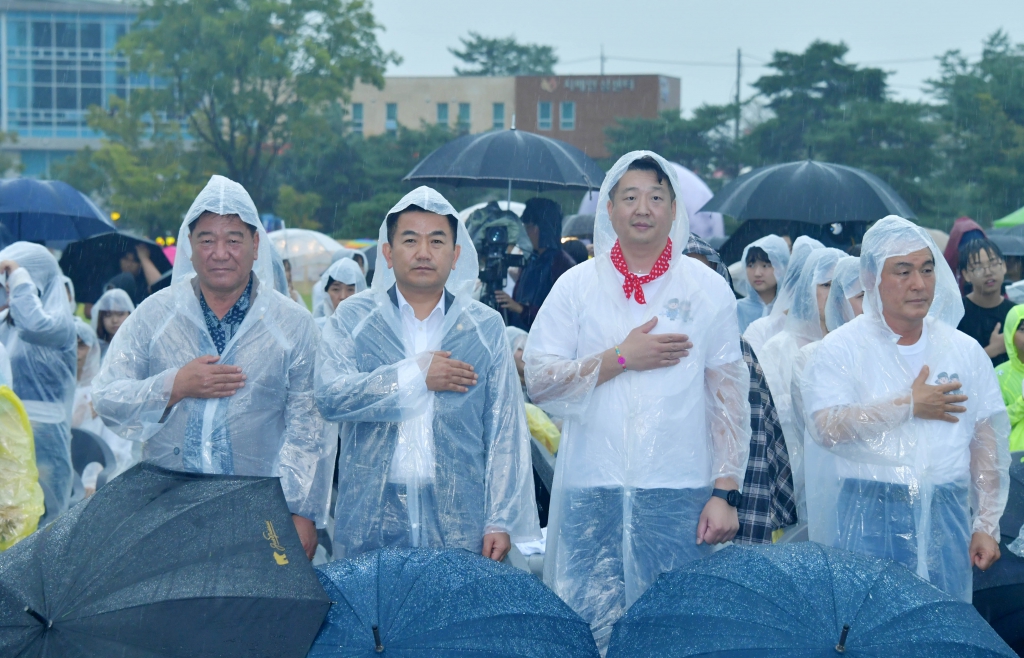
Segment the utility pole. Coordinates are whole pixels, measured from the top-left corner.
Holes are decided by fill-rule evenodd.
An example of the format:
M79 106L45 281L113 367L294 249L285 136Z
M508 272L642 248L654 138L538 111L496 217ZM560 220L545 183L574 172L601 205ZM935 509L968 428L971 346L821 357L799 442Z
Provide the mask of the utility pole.
M600 75L604 77L605 71L605 57L603 48L603 44L601 44L600 49Z
M741 59L741 49L737 48L736 73L735 117L734 136L734 147L736 151L736 175L738 176L741 168L739 154L740 127L741 111L740 101L742 60Z

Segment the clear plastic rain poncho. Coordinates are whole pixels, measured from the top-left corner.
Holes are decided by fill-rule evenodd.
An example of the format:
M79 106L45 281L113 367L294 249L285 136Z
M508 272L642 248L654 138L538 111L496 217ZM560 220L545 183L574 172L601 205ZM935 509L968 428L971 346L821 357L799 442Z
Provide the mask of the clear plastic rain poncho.
M802 442L802 429L797 429L791 392L792 381L796 374L794 366L801 349L811 343L821 340L824 334L821 325L821 312L818 305L817 296L819 286L831 282L836 264L846 255L841 251L830 247L811 251L805 262L798 283L792 288L791 307L785 318L784 329L766 342L761 351L757 354L774 401L786 441L793 476L798 522L802 523L806 516L806 502L804 494L804 464Z
M851 304L850 300L864 293L864 288L860 278L860 257L845 256L836 266L832 284L826 305L825 312L826 325L829 331L834 330L853 319L857 314Z
M534 494L529 437L519 379L498 313L470 298L478 273L477 254L461 220L456 243L462 250L445 286L443 323L426 349L418 352L400 314L395 277L381 253L387 239L386 220L380 230L376 271L371 289L344 300L324 326L316 372L316 402L327 420L341 423L337 503L335 512L334 557L346 559L383 546L444 547L464 548L479 553L485 532L506 532L519 543L540 538ZM452 358L471 364L480 380L465 393L428 391L426 384L427 371L435 350L451 351ZM405 195L388 213L397 214L413 205L433 213L458 217L454 208L436 191L422 186Z
M769 316L775 302L778 298L778 290L785 279L790 257L789 247L783 238L773 234L763 237L747 245L744 249L740 263L743 273L738 279L738 291L745 297L737 303L740 333L744 333L751 323L760 318ZM766 305L750 283L749 279L746 275L746 264L748 253L752 247L759 247L767 254L772 265L777 284L776 293L776 299Z
M689 231L683 203L678 202L671 234L673 252L670 267L648 294L642 320L637 320L609 254L617 240L607 208L611 190L634 160L649 156L659 163L676 190L675 170L661 157L644 150L625 154L610 171L601 187L595 224L595 258L568 270L556 283L533 324L525 351L527 389L533 402L551 414L564 419L550 507L544 581L590 623L599 643L607 644L613 623L662 573L707 553L711 547L696 544L698 520L716 478L729 478L742 487L750 442L749 372L741 353L734 295L722 277L699 261L684 255ZM643 372L627 371L598 386L601 354L621 343L632 329L657 315L654 333L686 333L694 346L678 365Z
M807 236L799 236L794 242L785 276L778 284L778 297L773 303L770 315L754 320L743 332L743 337L758 355L765 343L783 329L786 317L792 305L794 291L800 279L804 265L811 252L824 246L818 241ZM743 262L745 268L745 257Z
M44 493L46 513L39 524L43 526L65 510L70 499L73 477L70 449L70 419L76 385L77 339L66 290L58 263L45 247L25 242L17 242L0 251L0 261L12 260L20 265L7 279L7 292L3 292L0 307L8 302L9 308L0 326L0 342L4 343L10 359L14 392L21 400L32 424L39 481Z
M806 481L810 538L819 542L900 562L939 588L966 601L971 601L971 562L968 552L972 532L986 533L999 541L999 521L1009 492L1009 422L991 362L978 343L955 329L964 310L954 276L928 233L905 219L891 216L877 222L864 236L859 274L866 289L863 314L826 335L804 369L800 383L808 433L813 440L806 445ZM934 298L925 320L921 339L914 345L902 346L884 318L879 287L885 260L929 249L934 261ZM927 385L959 380L968 399L956 424L914 417L911 386L924 365L929 368Z
M0 386L6 386L13 389L13 377L11 369L10 359L5 346L0 341Z
M62 278L68 294L68 304L70 313L74 316L77 311L77 305L75 289L73 282L69 277L62 275Z
M152 295L131 314L116 334L93 386L94 406L107 425L124 438L144 442L143 459L174 470L245 475L278 476L291 512L324 524L325 501L309 497L318 461L327 458L328 447L322 435L323 423L313 399L313 372L318 333L311 315L272 288L273 274L267 236L251 199L242 186L221 176L213 176L186 214L178 236L178 250L170 286ZM207 211L223 215L237 214L249 226L256 227L259 243L250 306L241 323L220 354L219 364L240 366L247 379L244 386L229 397L208 399L186 398L167 409L177 370L200 356L218 354L201 309L188 225Z
M336 261L326 270L315 285L312 292L313 314L318 326L322 327L325 323L327 318L333 315L335 308L327 290L331 281L339 281L347 285L354 285L356 294L367 289L365 276L357 263L350 258L344 258Z
M106 328L100 325L101 312L131 313L135 310L135 306L127 292L118 288L105 291L92 308L91 327L97 336L107 336ZM99 343L101 350L101 356L105 356L111 338L99 338Z

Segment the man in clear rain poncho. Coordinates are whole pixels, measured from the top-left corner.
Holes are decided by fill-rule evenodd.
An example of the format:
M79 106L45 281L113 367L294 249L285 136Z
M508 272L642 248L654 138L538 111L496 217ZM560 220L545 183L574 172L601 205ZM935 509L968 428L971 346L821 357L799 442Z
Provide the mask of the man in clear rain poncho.
M878 222L864 235L859 276L865 288L864 313L825 336L803 370L800 387L808 433L820 450L807 449L807 492L810 539L827 544L897 561L946 592L969 602L972 594L972 564L985 570L999 558L999 523L1007 498L1009 485L1008 418L990 360L977 341L955 330L964 310L953 274L927 232L906 220L891 215Z
M115 336L93 385L94 406L106 425L125 438L144 442L142 459L173 470L278 477L305 550L311 557L316 547L316 524L325 525L327 504L323 487L311 487L318 462L328 454L313 394L313 375L318 333L310 313L274 290L270 243L251 199L242 186L221 176L213 176L187 212L180 230L171 286L148 297L125 321Z
M570 270L557 281L533 325L524 355L528 393L535 404L565 420L552 492L545 563L545 582L589 622L600 646L607 646L613 622L663 573L710 552L710 545L731 540L739 526L736 508L745 472L750 440L749 373L741 353L734 295L723 278L697 260L684 256L689 230L673 167L657 154L639 150L623 156L607 175L601 188L595 225L595 257Z
M436 191L422 186L406 195L390 210L380 230L376 271L371 289L343 301L324 326L316 371L316 401L326 420L341 423L334 557L347 558L386 546L464 548L500 561L513 543L540 539L534 493L529 438L520 383L499 313L470 298L479 271L476 251L454 208Z
M778 298L781 285L785 280L790 258L789 247L785 240L776 235L767 235L749 244L744 249L741 259L745 275L740 277L739 292L746 296L737 303L740 334L743 334L754 321L770 315Z
M39 521L40 529L68 508L73 482L73 472L70 449L70 421L76 386L77 336L73 318L69 310L68 296L58 263L44 246L17 241L0 251L0 272L6 276L6 290L0 288L0 308L7 306L0 314L0 338L9 356L14 393L21 399L32 425L39 478L45 500L45 514Z
M784 329L787 315L792 307L794 291L800 279L805 264L812 251L824 247L820 242L807 236L799 236L794 242L784 278L779 282L777 299L773 303L769 315L755 320L742 332L742 336L758 355L765 343Z

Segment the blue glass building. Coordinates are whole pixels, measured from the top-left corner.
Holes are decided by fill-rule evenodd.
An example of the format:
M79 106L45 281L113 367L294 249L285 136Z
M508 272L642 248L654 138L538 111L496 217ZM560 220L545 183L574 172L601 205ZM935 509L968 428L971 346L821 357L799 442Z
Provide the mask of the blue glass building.
M17 151L27 176L47 176L52 163L85 146L98 147L100 135L86 124L88 108L94 105L108 108L110 96L129 98L133 89L151 85L146 76L128 76L126 59L116 52L116 41L131 29L138 12L138 7L123 3L58 1L0 0L0 130L17 134L17 143L4 145L5 150Z

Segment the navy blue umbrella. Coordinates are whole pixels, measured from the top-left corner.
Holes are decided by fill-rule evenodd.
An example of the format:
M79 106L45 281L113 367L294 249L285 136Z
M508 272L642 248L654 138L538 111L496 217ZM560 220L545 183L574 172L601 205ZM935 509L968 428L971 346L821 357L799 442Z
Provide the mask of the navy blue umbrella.
M855 656L943 658L1016 656L971 605L947 595L898 564L808 542L796 544L743 548L731 547L662 576L615 625L607 657L627 656L672 657L693 656L766 657Z
M463 550L382 549L351 560L337 561L316 570L333 604L310 652L309 658L371 656L434 657L509 656L566 658L599 656L588 625L533 575Z
M0 223L12 241L28 241L47 244L52 247L62 248L65 244L99 234L117 231L113 223L88 197L64 182L19 178L0 180Z

